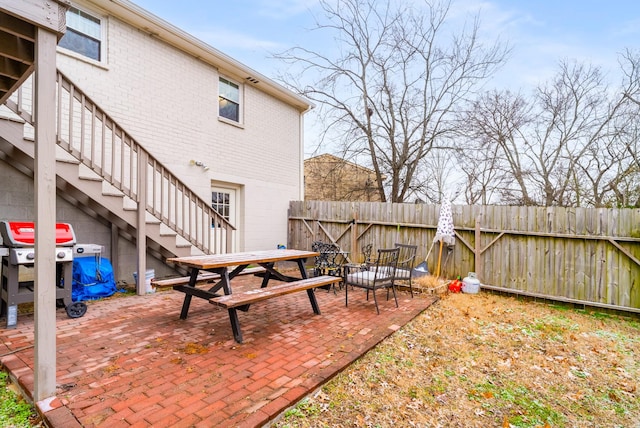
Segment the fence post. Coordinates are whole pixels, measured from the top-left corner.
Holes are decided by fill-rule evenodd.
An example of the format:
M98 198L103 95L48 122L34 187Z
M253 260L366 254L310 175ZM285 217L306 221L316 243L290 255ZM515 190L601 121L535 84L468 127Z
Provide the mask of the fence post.
M352 257L351 262L356 263L360 260L360 253L357 244L357 212L352 210L351 234L350 251Z
M481 239L480 222L479 218L476 218L475 225L475 243L474 256L475 260L474 261L475 271L478 277L479 278L483 278L482 272L481 253L482 249L481 248Z

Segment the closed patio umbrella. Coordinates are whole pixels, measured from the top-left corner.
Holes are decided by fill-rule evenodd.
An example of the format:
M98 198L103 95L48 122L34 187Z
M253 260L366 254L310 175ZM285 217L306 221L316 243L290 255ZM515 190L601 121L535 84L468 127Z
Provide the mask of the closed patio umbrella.
M445 198L442 203L441 207L434 240L424 261L415 267L413 271L414 276L418 277L430 274L426 262L435 243L439 242L440 246L436 276L439 276L440 270L442 250L445 243L449 249L455 244L455 235L452 215L451 204L448 198Z
M455 235L452 215L451 204L449 200L445 199L441 206L434 243L439 241L440 245L436 276L440 275L441 260L442 256L442 250L445 243L449 249L455 244Z

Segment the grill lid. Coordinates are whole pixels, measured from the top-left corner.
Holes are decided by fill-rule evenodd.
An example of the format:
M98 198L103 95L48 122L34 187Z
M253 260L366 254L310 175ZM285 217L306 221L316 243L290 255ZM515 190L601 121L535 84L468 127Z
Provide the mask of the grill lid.
M0 233L2 237L4 245L8 247L33 247L35 243L35 227L34 222L2 221L0 224ZM75 244L76 240L72 226L67 223L56 223L55 237L57 246L71 246Z

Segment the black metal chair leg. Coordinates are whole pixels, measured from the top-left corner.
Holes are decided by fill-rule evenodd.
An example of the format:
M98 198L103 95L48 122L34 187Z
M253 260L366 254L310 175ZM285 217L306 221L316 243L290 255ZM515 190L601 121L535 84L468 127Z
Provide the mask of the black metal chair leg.
M348 307L348 288L349 287L345 286L345 306Z
M380 314L378 304L375 289L375 287L372 291L375 304L376 308L377 314ZM367 293L368 295L368 291L367 289Z

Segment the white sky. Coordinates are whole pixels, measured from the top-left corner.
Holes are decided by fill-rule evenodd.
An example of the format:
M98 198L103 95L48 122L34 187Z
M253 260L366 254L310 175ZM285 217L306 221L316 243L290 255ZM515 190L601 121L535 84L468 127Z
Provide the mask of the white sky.
M550 76L557 70L558 62L563 59L575 59L599 65L614 75L618 71L617 54L627 48L640 49L640 0L453 0L452 19L469 17L480 11L481 25L485 36L490 39L498 37L512 46L513 52L509 61L491 84L529 92L536 84ZM278 52L297 45L314 50L330 44L332 40L321 40L317 32L311 34L308 30L313 26L314 16L320 14L317 0L238 0L225 2L196 0L131 0L145 9L268 77L274 77L283 65L269 58L271 53ZM313 141L313 136L307 130L307 140Z

